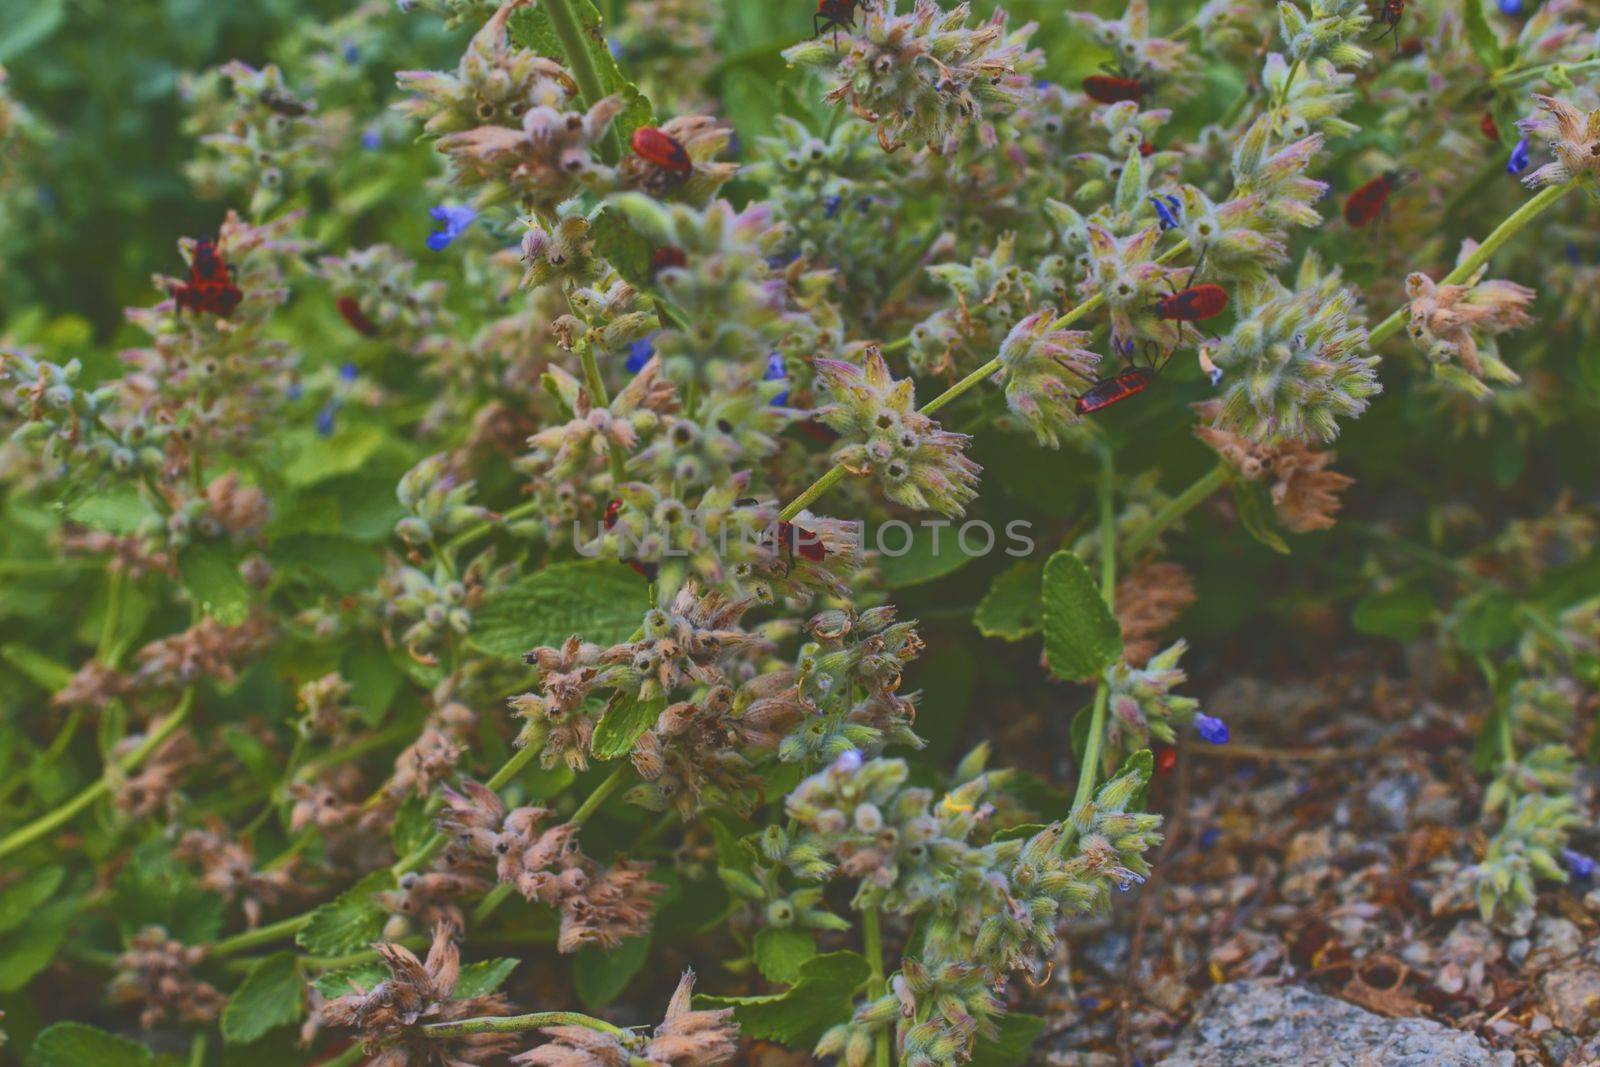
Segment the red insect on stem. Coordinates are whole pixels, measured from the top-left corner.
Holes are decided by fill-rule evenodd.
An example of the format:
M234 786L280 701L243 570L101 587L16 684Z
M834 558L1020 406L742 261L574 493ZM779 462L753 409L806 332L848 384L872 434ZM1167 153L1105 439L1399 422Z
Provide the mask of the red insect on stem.
M1228 307L1228 293L1222 286L1214 283L1205 283L1180 290L1160 299L1157 304L1157 315L1163 319L1190 322L1197 322L1212 318L1222 313Z
M676 246L663 246L656 249L651 256L650 273L654 275L665 269L686 267L688 262L687 256L683 249Z
M870 6L861 0L818 0L817 9L813 17L814 37L819 37L830 30L834 31L836 48L839 29L854 30L856 9Z
M1156 756L1156 769L1161 773L1168 773L1175 768L1177 761L1177 753L1175 748L1165 746L1160 748Z
M1153 155L1156 150L1154 145L1148 141L1142 141L1139 146L1139 152L1141 156L1147 158Z
M375 337L379 332L377 325L365 314L356 298L347 295L339 298L336 302L337 311L352 328L365 337Z
M623 503L620 499L612 499L607 503L603 517L604 528L609 531L616 525Z
M228 268L220 256L213 240L200 239L195 246L187 282L173 288L174 301L178 311L191 310L197 314L207 312L222 318L229 317L242 300L243 294L234 283Z
M1486 111L1479 122L1479 128L1487 140L1494 143L1499 143L1501 139L1497 123L1492 113Z
M642 160L661 170L684 173L692 171L693 163L684 146L677 139L656 127L642 126L633 131L630 141L632 151Z
M1144 367L1129 367L1112 377L1094 382L1076 401L1075 412L1080 415L1089 415L1103 410L1143 392L1154 379L1156 373Z
M1400 51L1401 42L1398 33L1398 28L1404 16L1405 0L1382 0L1381 6L1378 17L1388 28L1376 38L1374 42L1380 41L1391 35L1395 37L1395 49L1397 56Z
M1402 174L1397 171L1389 171L1370 180L1352 192L1345 202L1343 212L1346 223L1355 228L1366 226L1386 210L1389 199L1401 182Z
M1142 80L1112 74L1090 75L1083 79L1082 86L1086 95L1095 102L1108 105L1129 101L1138 103L1142 101L1146 86Z

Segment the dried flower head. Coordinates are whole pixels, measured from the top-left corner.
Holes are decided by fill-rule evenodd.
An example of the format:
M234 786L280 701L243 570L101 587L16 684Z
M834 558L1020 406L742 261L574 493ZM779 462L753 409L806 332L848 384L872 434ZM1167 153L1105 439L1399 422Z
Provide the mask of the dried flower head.
M1532 188L1578 181L1593 185L1600 181L1600 108L1585 112L1567 101L1535 93L1541 109L1548 114L1523 120L1517 124L1524 133L1548 139L1557 159L1538 168L1523 178L1524 184Z

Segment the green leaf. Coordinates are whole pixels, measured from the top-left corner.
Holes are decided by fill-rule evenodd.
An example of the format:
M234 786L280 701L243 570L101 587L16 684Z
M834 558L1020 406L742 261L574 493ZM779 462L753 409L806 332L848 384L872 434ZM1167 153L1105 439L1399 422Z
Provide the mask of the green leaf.
M425 799L414 794L406 797L400 804L395 813L391 832L392 846L397 856L406 856L412 853L431 837L433 830L433 822L427 811Z
M67 13L66 0L32 0L32 2L7 4L3 10L6 33L0 44L0 63L10 62L24 56L50 38L65 21Z
M490 994L497 991L519 964L519 960L512 958L496 958L463 965L453 996L457 999L463 999Z
M385 431L372 425L351 422L340 424L332 435L324 437L310 429L283 435L283 447L288 456L278 467L282 476L290 487L304 487L361 470L386 443Z
M983 636L1017 642L1040 630L1042 616L1042 565L1032 562L1022 562L1012 566L995 578L988 591L978 604L972 621Z
M35 1067L142 1067L155 1064L155 1056L149 1049L125 1038L77 1022L60 1022L39 1033L32 1048Z
M0 940L0 993L11 993L24 988L52 961L66 938L69 924L78 912L79 899L74 898L54 902L34 911L24 923Z
M573 634L603 646L624 641L636 630L647 608L644 582L628 568L612 562L580 561L554 564L488 594L475 613L469 642L481 651L510 659L539 646L556 646Z
M135 488L118 486L98 491L75 502L67 508L66 513L75 522L112 533L126 535L135 534L158 518L157 514Z
M271 785L276 783L279 777L279 763L272 751L258 734L238 724L230 724L222 729L220 737L257 785Z
M250 591L239 570L238 562L230 549L220 542L206 541L191 545L179 554L178 565L183 584L196 604L208 615L229 626L236 626L244 621L249 611Z
M1484 0L1462 0L1464 22L1471 48L1487 72L1494 75L1502 65L1502 51L1497 38L1487 19L1484 9Z
M842 951L813 957L802 965L796 982L781 993L739 997L698 996L695 1003L710 1007L733 1007L742 1033L748 1037L775 1041L788 1046L810 1048L827 1028L847 1020L852 1012L855 992L867 981L870 971L866 960L856 952Z
M328 972L317 978L312 984L325 999L333 999L354 993L369 991L389 976L386 967L379 962L369 962L345 969Z
M993 1040L980 1037L976 1043L967 1067L1018 1067L1027 1062L1033 1044L1044 1030L1046 1020L1038 1016L1011 1012L1000 1021L998 1037Z
M1518 602L1510 596L1502 593L1490 593L1471 597L1458 607L1453 624L1454 637L1464 650L1473 653L1491 653L1515 641L1523 633Z
M647 935L624 940L616 949L605 951L589 945L580 948L574 957L573 968L574 987L581 1003L590 1011L597 1011L608 1005L620 995L644 965L649 955L651 938Z
M343 595L352 594L371 587L382 576L384 568L382 556L375 546L370 546L352 538L325 533L297 533L273 541L267 556L282 571L305 575L327 585L332 591Z
M606 711L594 730L590 747L591 754L595 759L603 761L620 758L631 751L636 740L654 725L667 703L664 697L640 701L632 691L618 691L608 705Z
M38 908L51 898L65 878L66 868L58 866L36 868L0 893L0 934L12 930L31 917Z
M1272 509L1264 488L1255 483L1237 479L1232 482L1233 495L1237 514L1241 524L1255 540L1281 554L1290 554L1289 546L1277 529L1272 517Z
M284 951L265 958L252 969L224 1008L219 1023L225 1041L231 1044L245 1044L256 1040L272 1029L298 1021L303 1013L305 994L305 983L298 970L295 952Z
M761 930L754 938L754 957L757 967L765 978L776 983L792 983L798 981L802 966L817 955L817 945L814 937L809 931L795 927L774 927Z
M1052 555L1045 565L1042 586L1044 646L1050 670L1058 677L1070 681L1084 681L1097 678L1122 655L1121 631L1083 562L1071 552L1063 550Z
M654 286L650 269L653 250L650 242L635 231L619 212L607 208L593 220L592 231L596 252L615 268L624 280L638 289L651 290Z
M909 537L899 525L887 532L881 526L872 531L872 541L880 550L878 568L886 587L894 589L923 584L954 572L982 554L978 549L991 550L994 544L970 543L975 552L971 554L964 550L958 536L958 525L940 520L930 520L912 528Z
M341 665L341 672L351 685L349 700L358 710L359 717L367 726L375 726L381 723L404 682L404 677L382 646L374 640L356 644L347 650Z
M583 33L585 48L598 74L603 91L608 95L621 94L628 103L613 124L622 145L627 145L634 130L640 126L654 124L653 111L648 101L622 73L608 46L603 19L590 0L568 0ZM514 44L563 63L570 68L571 64L564 52L545 12L536 5L520 9L511 17L508 34ZM597 101L584 101L589 106Z
M1403 641L1413 640L1425 632L1436 613L1434 597L1420 586L1404 585L1367 595L1357 602L1351 616L1352 625L1360 633Z
M11 642L0 647L0 656L23 676L48 692L55 693L67 685L73 677L73 672L58 662L20 642Z
M372 898L374 894L395 889L397 882L391 870L384 868L369 874L337 898L316 908L296 936L297 943L311 954L339 956L366 948L380 937L387 915L381 905Z

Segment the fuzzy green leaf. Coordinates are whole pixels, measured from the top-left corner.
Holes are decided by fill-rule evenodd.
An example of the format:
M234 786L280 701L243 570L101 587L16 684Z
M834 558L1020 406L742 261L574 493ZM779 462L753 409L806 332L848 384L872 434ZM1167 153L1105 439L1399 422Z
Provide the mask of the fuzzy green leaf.
M1063 550L1051 556L1044 568L1042 591L1044 646L1050 669L1056 676L1069 681L1084 681L1097 678L1122 655L1121 631L1083 562L1071 552Z
M881 529L873 531L871 541L882 549L878 561L878 569L886 587L894 589L923 584L945 576L963 567L979 554L976 550L983 547L982 541L968 540L975 552L970 554L964 550L958 536L959 524L943 524L934 519L935 525L925 522L916 526L908 536L902 528L897 527L885 532Z
M37 909L53 896L65 877L66 868L58 866L36 868L0 893L0 934L12 930L31 917Z
M1387 637L1401 641L1413 640L1425 631L1436 612L1434 597L1420 586L1399 586L1394 588L1369 594L1357 602L1352 612L1351 621L1356 630L1366 635Z
M1032 562L1023 562L1014 565L996 577L978 605L973 618L976 627L984 636L1015 642L1039 631L1042 613L1042 566Z
M1502 50L1484 11L1484 0L1462 0L1463 17L1471 48L1487 72L1492 74L1497 72L1503 61Z
M355 993L368 991L388 976L388 971L381 963L371 962L340 970L328 972L320 976L312 983L321 995L329 1000Z
M60 1022L47 1028L38 1034L33 1047L33 1058L37 1067L143 1067L156 1063L155 1056L148 1048L127 1039L90 1026L74 1022Z
M68 684L73 676L73 671L47 656L20 642L11 642L0 647L0 657L23 676L48 692L55 693Z
M754 957L757 967L765 978L776 983L792 983L799 980L801 967L817 955L817 945L812 933L795 927L774 927L761 930L754 938Z
M367 947L380 937L387 913L373 898L374 894L395 889L396 881L393 872L386 868L371 873L335 899L316 908L305 925L296 935L296 942L310 953L317 955L344 955Z
M1290 548L1272 518L1272 509L1264 488L1254 483L1236 479L1232 484L1236 511L1242 526L1258 542L1281 554L1290 554Z
M12 993L24 988L52 961L66 938L69 924L77 914L80 902L77 898L53 901L34 911L24 923L0 939L0 993Z
M489 593L474 614L470 643L481 651L506 658L520 657L523 653L539 646L556 646L574 633L601 646L626 640L638 626L647 608L644 582L629 569L613 562L579 561L554 564Z
M239 563L230 549L220 542L199 542L188 547L179 554L178 566L184 586L195 603L208 615L229 626L236 626L244 621L249 611L250 590L239 570Z
M870 970L865 959L855 952L842 951L812 957L800 967L798 980L785 991L773 994L737 997L698 996L695 1003L708 1007L733 1007L742 1033L749 1037L776 1041L791 1047L810 1047L827 1028L848 1019L852 1013L854 994L867 980Z
M616 999L626 988L648 959L651 942L649 935L624 940L617 948L607 951L591 946L584 946L575 954L573 966L574 988L582 1004L591 1011L599 1011Z
M303 1013L306 985L298 970L295 953L286 951L265 958L253 968L228 1002L221 1015L220 1026L223 1037L229 1044L245 1044L256 1040L272 1029L298 1021Z
M1033 1044L1044 1030L1046 1020L1036 1015L1012 1013L1000 1020L998 1036L993 1040L980 1037L976 1043L967 1067L1018 1067L1027 1062Z
M616 759L626 755L631 751L636 740L653 726L666 706L666 699L639 700L635 693L619 691L612 700L594 731L590 747L591 754L595 759L603 761Z
M497 991L519 964L519 960L512 958L496 958L463 965L453 996L458 1000L490 994Z
M593 220L592 229L596 252L612 265L625 281L637 288L648 289L653 287L650 269L652 256L651 243L636 232L617 211L606 209Z

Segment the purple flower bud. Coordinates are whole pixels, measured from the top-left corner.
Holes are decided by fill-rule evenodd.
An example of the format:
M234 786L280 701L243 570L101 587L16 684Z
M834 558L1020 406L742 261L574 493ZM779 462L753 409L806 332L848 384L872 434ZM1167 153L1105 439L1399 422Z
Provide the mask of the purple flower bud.
M442 205L430 209L430 216L436 221L442 224L441 228L430 234L426 242L429 249L436 252L444 250L467 230L477 217L477 212L466 206L446 206Z
M327 404L318 412L315 423L317 431L322 437L329 437L333 434L335 427L335 418L339 405L336 401Z
M638 373L653 356L655 349L654 344L655 332L630 343L629 353L625 363L626 369L632 373Z
M1573 265L1578 265L1581 260L1579 249L1576 244L1572 242L1568 242L1565 246L1564 253L1568 262Z
M358 63L360 58L360 51L354 43L347 42L344 46L342 52L342 57L347 64L354 65Z
M1215 827L1207 827L1200 835L1198 839L1198 843L1201 848L1208 850L1215 846L1221 835L1221 831Z
M836 216L842 204L843 198L839 195L832 195L824 198L824 218L830 220Z
M377 124L367 126L361 137L361 146L368 151L378 151L382 146L382 134Z
M347 362L342 364L339 371L339 375L342 380L346 382L354 382L357 378L359 374L359 370L355 364L351 362Z
M1181 203L1177 197L1173 195L1160 196L1153 196L1149 198L1154 205L1159 218L1160 229L1164 231L1179 227L1182 213Z
M286 396L289 401L297 401L303 394L303 387L300 382L294 381L289 384L286 390Z
M1583 853L1570 849L1561 849L1561 856L1570 873L1575 877L1581 879L1588 879L1594 874L1596 867L1596 860Z
M766 370L762 380L775 381L785 380L786 374L782 356L774 350L769 356ZM781 406L787 402L789 394L787 388L775 396L770 402L770 406Z
M850 749L838 756L833 765L833 770L839 773L850 774L859 770L863 762L863 758L859 750Z
M1523 0L1498 0L1498 8L1501 13L1509 17L1513 17L1520 16L1523 12Z
M1230 739L1230 732L1226 724L1220 719L1201 713L1197 713L1194 720L1197 732L1204 741L1216 745L1226 744Z
M1508 174L1517 175L1527 169L1530 163L1529 142L1528 137L1522 137L1516 144L1507 163L1506 168Z

